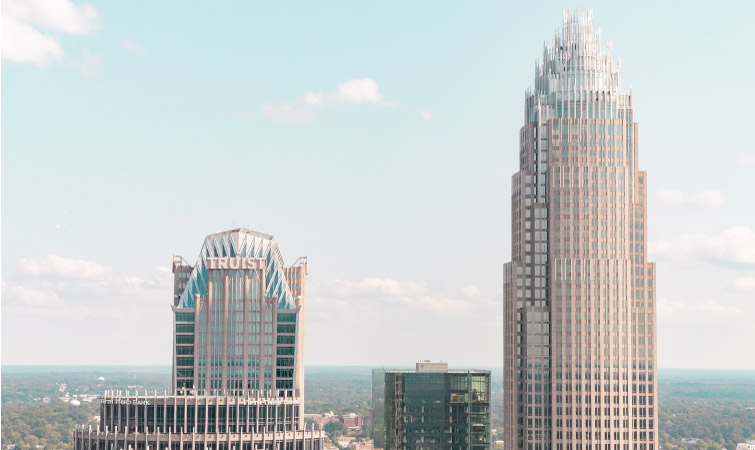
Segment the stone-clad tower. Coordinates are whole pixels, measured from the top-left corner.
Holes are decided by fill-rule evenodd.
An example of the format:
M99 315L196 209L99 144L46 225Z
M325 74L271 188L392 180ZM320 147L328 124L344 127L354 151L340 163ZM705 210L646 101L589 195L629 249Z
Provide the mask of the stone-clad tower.
M563 27L545 47L542 61L536 66L535 83L525 94L525 123L520 132L520 169L512 178L512 260L504 266L504 407L507 450L657 450L655 265L647 261L646 173L638 170L637 125L634 121L632 94L621 89L620 64L613 65L610 45L602 46L599 32L593 30L591 11L564 12Z

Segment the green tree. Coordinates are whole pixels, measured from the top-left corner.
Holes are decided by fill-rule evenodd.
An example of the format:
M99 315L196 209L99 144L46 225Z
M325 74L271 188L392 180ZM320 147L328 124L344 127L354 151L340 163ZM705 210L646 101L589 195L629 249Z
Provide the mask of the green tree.
M323 428L326 433L332 437L340 436L346 434L347 430L346 426L342 423L334 420L326 424Z

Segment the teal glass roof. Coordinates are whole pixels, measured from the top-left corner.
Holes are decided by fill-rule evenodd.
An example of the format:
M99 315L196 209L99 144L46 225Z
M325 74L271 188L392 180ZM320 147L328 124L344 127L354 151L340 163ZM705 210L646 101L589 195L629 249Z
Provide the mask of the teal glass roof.
M283 309L295 309L295 302L283 271L284 262L276 241L273 236L241 228L206 236L198 259L188 280L186 287L180 297L178 308L194 308L196 295L203 297L208 295L208 273L206 263L207 258L216 257L247 257L264 259L266 263L266 283L267 287L266 296L278 299L278 308Z

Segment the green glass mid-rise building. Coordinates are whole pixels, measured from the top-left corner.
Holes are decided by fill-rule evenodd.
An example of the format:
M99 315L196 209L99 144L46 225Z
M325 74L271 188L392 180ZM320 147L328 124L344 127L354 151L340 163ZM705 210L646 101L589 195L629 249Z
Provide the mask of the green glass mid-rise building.
M373 374L373 435L376 447L381 446L387 450L487 450L491 449L490 392L490 371L472 370L447 370L447 364L418 362L416 371L374 369Z

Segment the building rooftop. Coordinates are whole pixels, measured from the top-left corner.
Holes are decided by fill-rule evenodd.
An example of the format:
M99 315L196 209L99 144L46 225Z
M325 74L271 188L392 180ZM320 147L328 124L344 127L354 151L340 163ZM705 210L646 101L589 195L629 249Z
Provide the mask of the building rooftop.
M195 296L206 296L208 287L206 259L211 258L241 257L265 260L266 274L268 279L266 296L278 299L279 307L283 309L295 308L295 302L284 273L284 262L275 237L271 235L243 228L237 228L230 230L208 235L205 239L196 262L186 283L186 287L178 300L178 308L194 308Z

